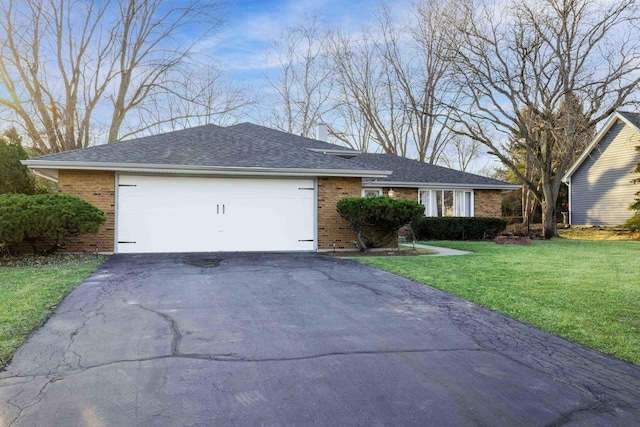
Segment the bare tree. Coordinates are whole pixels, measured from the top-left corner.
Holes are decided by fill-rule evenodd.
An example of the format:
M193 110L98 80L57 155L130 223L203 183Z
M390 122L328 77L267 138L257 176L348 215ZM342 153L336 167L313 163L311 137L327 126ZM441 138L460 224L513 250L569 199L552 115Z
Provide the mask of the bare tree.
M343 104L342 106L338 105L333 116L337 122L329 125L329 134L347 146L353 149L364 153L370 151L373 136L371 127L369 123L359 111L355 108L351 108Z
M119 23L112 34L116 50L116 62L118 82L117 93L112 98L113 110L108 139L109 142L120 139L120 129L128 112L149 102L154 103L156 97L164 98L173 94L176 90L172 82L173 72L182 65L190 55L192 48L200 39L208 34L220 24L221 20L212 15L218 5L202 0L184 0L168 7L165 0L118 0L118 9ZM194 28L201 27L201 33L192 40L179 40L179 33L188 27L192 32Z
M17 117L19 123L36 148L43 152L55 152L86 146L90 132L91 116L108 87L113 75L113 64L109 61L111 45L99 39L100 23L104 18L108 8L106 3L92 2L62 2L50 0L33 0L17 2L8 0L0 4L0 82L3 88L0 104Z
M367 129L373 140L384 152L403 156L407 155L408 141L410 130L403 105L393 102L399 95L391 83L391 76L388 70L388 63L379 60L379 55L374 43L375 38L370 32L364 31L360 39L335 33L332 37L331 44L333 67L336 73L336 81L337 97L339 97L338 109L343 110L342 115L348 118L362 118L353 122L359 124L362 129Z
M277 40L272 40L272 47L268 60L277 64L276 69L267 76L274 98L270 115L264 119L267 124L290 133L312 136L315 126L323 121L322 117L331 109L330 98L332 91L331 69L328 64L324 44L328 33L319 15L313 14L305 17L303 24L286 29Z
M637 35L637 27L640 17L635 0L602 3L589 0L525 0L498 4L474 4L470 1L460 5L467 20L458 28L465 41L451 54L456 60L458 77L465 96L465 108L457 108L461 133L486 145L531 191L542 204L545 238L557 236L555 208L562 177L575 158L581 146L591 137L594 128L615 110L630 102L630 95L639 87L640 46ZM508 144L513 135L519 135L522 143L540 181L534 181L517 167L508 154ZM502 135L495 139L495 132Z
M443 150L450 135L450 114L443 101L454 105L459 91L452 83L449 60L443 53L456 44L453 15L447 13L448 3L425 0L413 6L411 21L401 25L394 19L388 6L381 6L376 24L362 33L359 38L336 34L332 40L332 55L341 99L340 108L354 111L347 116L361 115L376 142L384 152L405 156L414 156L423 161L434 163L442 156Z
M96 133L95 128L107 127L108 141L121 138L120 131L127 117L134 118L133 111L181 93L173 80L180 69L189 64L194 43L212 31L221 22L212 13L217 4L206 0L190 0L171 4L161 0L109 0L90 2L74 0L3 0L0 6L0 104L23 130L34 146L44 152L54 152L89 146ZM179 34L187 25L190 30L190 41L180 40ZM96 119L96 110L103 117L111 117L108 125ZM137 123L129 123L129 128L134 128Z
M167 93L158 93L132 111L134 117L133 126L125 122L121 130L120 139L125 139L143 132L160 132L168 130L177 130L189 127L214 123L223 126L237 123L244 117L249 107L256 104L256 98L251 95L252 91L247 87L229 81L222 69L211 63L197 64L174 70L165 79L171 83L171 91Z
M481 143L475 140L458 135L452 135L450 139L446 142L445 148L441 157L441 162L448 167L462 171L470 171L473 166L474 162L480 158L482 145Z

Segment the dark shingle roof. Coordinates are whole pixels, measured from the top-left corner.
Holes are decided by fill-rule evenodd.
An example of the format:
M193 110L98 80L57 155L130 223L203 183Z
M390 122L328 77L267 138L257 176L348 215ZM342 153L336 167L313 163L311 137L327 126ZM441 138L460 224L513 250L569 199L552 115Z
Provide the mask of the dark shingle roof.
M355 154L360 152L349 148L326 142L277 130L245 122L235 125L230 126L227 128L249 135L272 139L287 143L291 143L311 149L316 150L323 150L332 151L336 150L343 151Z
M379 154L365 153L357 157L358 161L368 166L386 170L391 170L394 172L389 176L372 182L422 183L427 184L452 184L490 186L500 187L513 186L512 184L486 177L426 163L390 154Z
M71 162L119 165L162 165L178 167L199 167L289 169L357 171L379 172L384 171L394 171L391 175L373 182L397 182L423 184L454 184L488 186L498 188L514 185L493 179L454 170L388 154L361 154L348 148L247 123L226 127L207 125L135 139L42 156L32 159L31 166L37 167L37 162ZM347 159L311 150L343 151L356 155Z
M225 128L214 125L205 125L192 128L119 142L47 155L32 159L42 161L84 162L136 164L161 164L181 166L281 168L292 169L331 169L350 170L377 169L373 167L364 167L361 163L311 151L289 141L251 135L229 128Z
M640 114L631 112L619 111L617 112L628 120L635 126L640 129Z

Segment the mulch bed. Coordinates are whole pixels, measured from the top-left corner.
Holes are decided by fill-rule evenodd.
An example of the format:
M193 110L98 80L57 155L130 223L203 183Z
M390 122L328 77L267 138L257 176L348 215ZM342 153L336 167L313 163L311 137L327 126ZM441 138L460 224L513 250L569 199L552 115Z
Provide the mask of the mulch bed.
M531 238L528 236L503 236L505 235L496 237L495 242L496 244L507 245L531 245Z
M52 265L61 264L65 264L73 261L86 259L89 256L95 256L97 255L79 254L54 254L47 256L26 255L12 256L0 255L0 267L20 267Z

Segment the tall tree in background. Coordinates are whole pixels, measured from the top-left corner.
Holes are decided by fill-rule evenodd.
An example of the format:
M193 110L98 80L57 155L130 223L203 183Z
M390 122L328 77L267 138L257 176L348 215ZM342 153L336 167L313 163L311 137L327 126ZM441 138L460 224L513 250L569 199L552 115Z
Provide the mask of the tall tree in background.
M328 32L318 15L306 16L303 24L286 29L277 40L273 40L268 61L276 63L276 71L267 77L275 98L270 115L264 119L266 125L291 133L313 137L316 125L323 122L322 116L331 108L329 100L332 92L332 72L328 63L324 45Z
M467 18L458 29L464 40L459 49L451 51L466 104L456 108L461 133L486 145L542 202L544 237L549 238L557 235L555 208L562 177L572 163L579 149L592 135L593 129L615 110L629 103L629 96L639 88L640 45L637 35L637 26L640 21L636 0L603 3L590 0L529 0L478 4L471 0L460 4L460 13ZM508 153L512 135L520 135L519 140L534 168L540 182L533 180L520 170Z
M450 2L438 2L426 0L413 5L410 21L401 24L393 17L389 6L380 6L377 23L357 36L335 33L331 39L332 64L336 74L336 88L339 95L338 108L348 111L346 117L361 117L363 126L384 152L405 156L415 153L418 160L433 163L439 161L450 136L450 111L442 101L455 105L459 92L452 80L450 59L442 55L449 49L455 49L459 40L455 31L455 21L451 15L444 12L451 8Z
M223 70L213 64L203 64L194 63L171 72L171 90L165 93L157 93L135 108L135 119L131 124L124 122L124 129L120 130L119 139L126 139L144 132L169 130L174 131L188 127L212 124L223 126L237 123L245 117L248 108L257 102L251 90L247 87L232 83L227 80Z
M0 194L9 193L35 194L37 190L34 175L26 166L22 165L21 160L28 159L28 154L21 144L21 138L18 134L15 128L10 128L0 136Z
M194 92L185 92L180 77L185 69L193 63L193 49L196 43L217 28L221 21L216 15L217 3L206 0L186 0L178 2L158 0L114 0L94 1L64 0L4 0L0 5L0 106L10 113L32 144L43 152L55 152L88 146L99 133L106 132L108 142L123 138L122 128L130 121L125 135L133 136L142 119L149 120L148 109L190 97ZM184 118L171 118L166 110L165 115L157 118L156 124ZM97 121L97 110L101 117L108 117L108 123ZM145 122L141 127L144 132L154 123Z
M481 153L482 144L475 140L457 135L452 135L448 140L441 156L441 162L447 167L465 172L473 172L472 169L473 162L479 158Z

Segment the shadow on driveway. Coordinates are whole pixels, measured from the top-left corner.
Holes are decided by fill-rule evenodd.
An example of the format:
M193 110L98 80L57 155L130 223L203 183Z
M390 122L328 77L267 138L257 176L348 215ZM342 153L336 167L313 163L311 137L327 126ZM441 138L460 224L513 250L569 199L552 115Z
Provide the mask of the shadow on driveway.
M218 254L115 255L71 293L51 318L18 351L6 371L0 374L0 426L243 425L505 425L637 425L640 418L640 368L585 348L460 299L400 277L347 260L315 254Z

